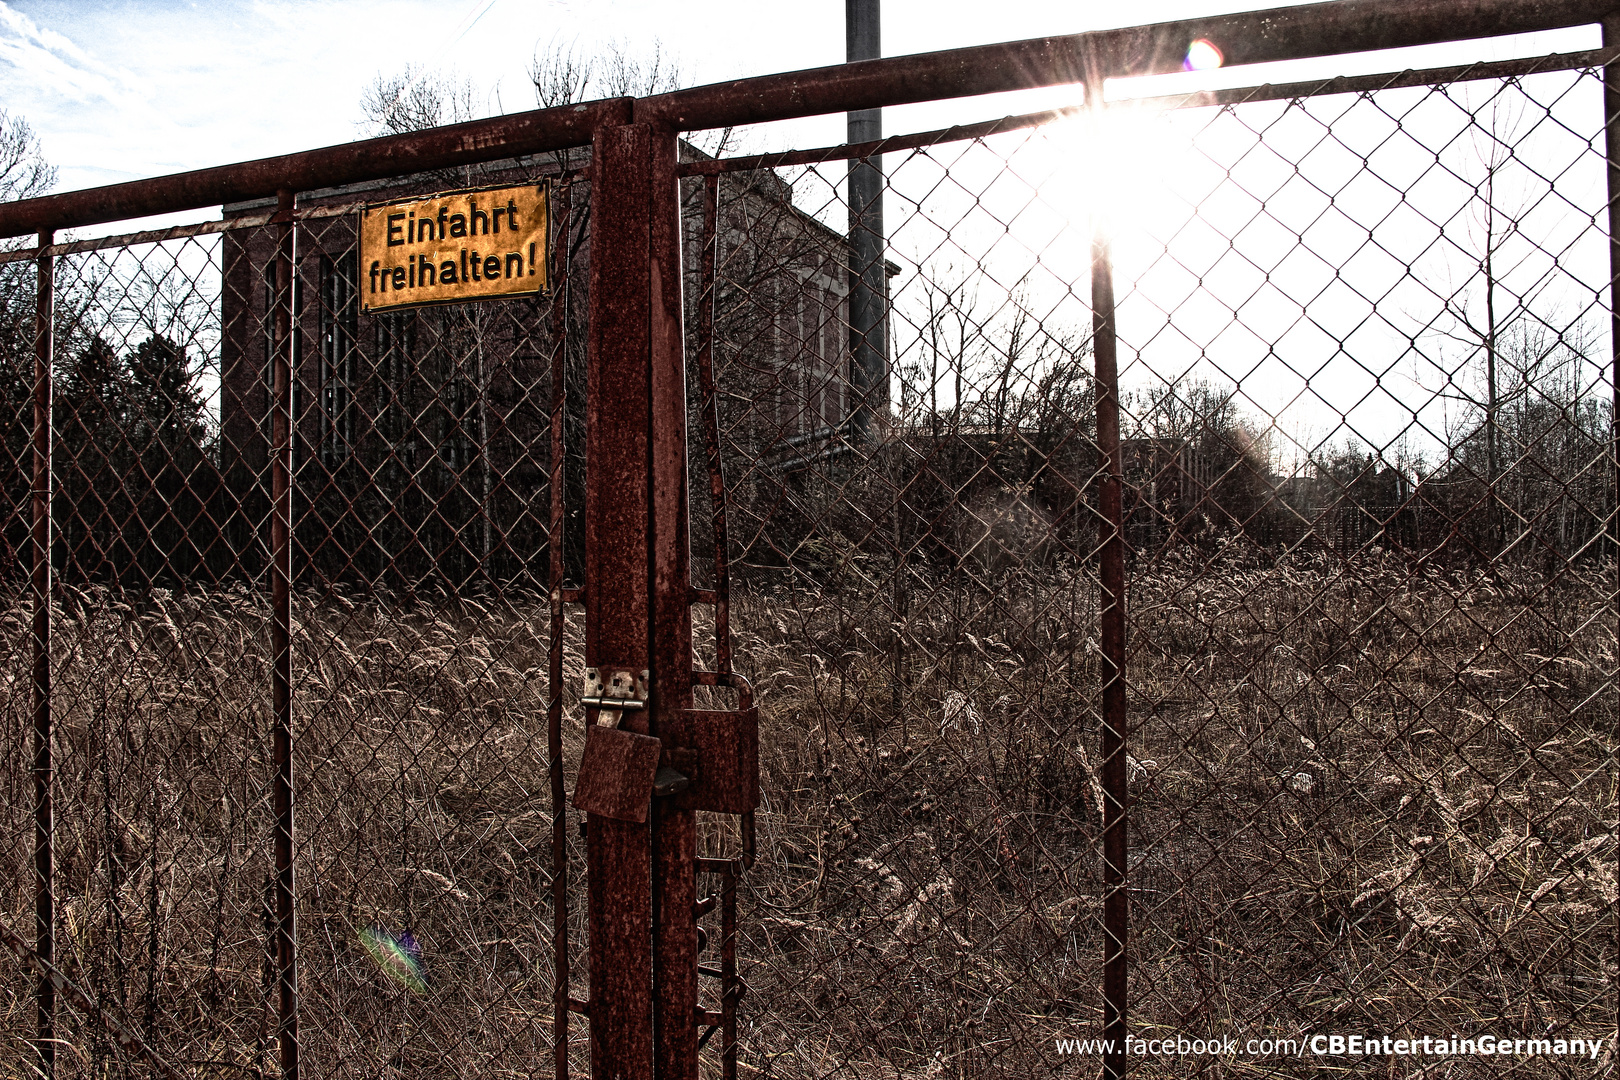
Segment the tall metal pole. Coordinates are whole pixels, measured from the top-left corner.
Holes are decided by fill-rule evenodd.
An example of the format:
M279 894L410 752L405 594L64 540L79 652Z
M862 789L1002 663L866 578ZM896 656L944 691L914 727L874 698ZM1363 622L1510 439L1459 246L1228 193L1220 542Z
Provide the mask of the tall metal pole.
M655 128L652 133L648 211L650 222L649 444L650 606L651 733L659 738L665 751L692 751L696 741L688 711L693 704L686 383L680 190L676 170L679 140L673 128ZM651 814L655 1075L662 1080L698 1080L697 1020L698 998L696 903L696 812L667 799L655 799Z
M599 128L593 143L586 433L588 481L585 496L586 560L585 585L586 622L585 665L649 668L650 553L649 484L650 217L648 211L653 135L648 125L623 124ZM590 985L589 1012L591 1071L594 1080L649 1080L653 1077L651 824L587 813L586 834ZM625 713L618 726L638 734L650 734L646 710ZM586 725L598 723L600 709L588 708Z
M887 292L882 190L885 182L880 157L851 161L848 192L850 260L849 275L849 324L854 425L861 437L872 438L875 418L888 413L887 342ZM880 0L846 0L846 62L880 58ZM876 108L848 112L848 141L853 144L882 139L882 112Z
M1620 592L1620 60L1605 64L1603 98L1605 123L1606 189L1610 243L1611 369L1611 392L1613 396L1610 446L1614 501L1610 512L1612 553L1617 557L1616 588ZM1620 16L1611 16L1602 22L1602 44L1607 50L1620 46ZM1620 937L1620 906L1612 909L1616 935ZM1620 721L1610 734L1620 737ZM1615 1030L1620 1037L1620 1025Z
M36 260L35 367L33 432L32 535L32 647L33 773L35 804L35 878L36 922L35 951L41 962L36 984L37 1018L36 1049L41 1076L47 1080L55 1075L55 986L46 972L54 960L54 936L51 670L50 665L52 572L51 561L52 517L53 300L54 264L49 250L54 240L53 230L40 230Z
M290 602L292 527L292 450L295 420L292 414L294 333L294 195L284 188L279 192L276 231L276 278L271 532L273 765L274 859L274 947L278 987L278 1048L282 1080L296 1080L298 1073L298 988L295 922L293 744L291 686Z
M568 927L567 813L563 753L563 643L565 628L562 593L565 537L565 464L566 382L570 268L568 260L572 183L565 180L558 191L554 237L553 271L558 275L553 297L551 369L552 391L550 446L550 524L548 536L550 611L550 638L548 650L548 705L547 712L548 768L552 807L552 880L554 975L553 1007L554 1073L556 1080L567 1080L569 1073L569 1015L570 961Z
M1093 214L1091 281L1097 431L1099 455L1098 490L1101 655L1103 659L1102 736L1104 927L1103 997L1103 1080L1120 1080L1126 1073L1127 944L1129 917L1126 883L1127 825L1126 737L1127 733L1125 553L1122 500L1123 490L1115 301L1104 193L1099 192ZM1095 124L1094 131L1101 132L1104 66L1093 59L1086 71L1086 100Z

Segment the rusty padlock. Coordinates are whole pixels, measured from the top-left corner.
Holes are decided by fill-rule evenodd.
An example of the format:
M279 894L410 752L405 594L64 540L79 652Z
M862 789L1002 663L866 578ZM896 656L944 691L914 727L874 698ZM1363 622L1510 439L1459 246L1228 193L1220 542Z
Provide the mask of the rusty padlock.
M648 817L661 751L661 742L657 738L599 724L587 725L587 733L572 804L577 809L620 821L643 823Z

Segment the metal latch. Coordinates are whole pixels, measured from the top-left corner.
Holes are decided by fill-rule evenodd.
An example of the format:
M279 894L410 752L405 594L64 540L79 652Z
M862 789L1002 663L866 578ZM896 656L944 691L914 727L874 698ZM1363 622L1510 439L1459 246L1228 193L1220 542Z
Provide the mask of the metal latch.
M684 714L693 734L696 768L687 772L693 781L680 797L681 803L686 808L732 814L749 814L760 805L758 709L750 705L736 710L687 709Z
M640 710L645 708L648 695L649 671L644 669L638 672L630 668L611 666L585 668L584 689L581 701L586 707L626 710Z

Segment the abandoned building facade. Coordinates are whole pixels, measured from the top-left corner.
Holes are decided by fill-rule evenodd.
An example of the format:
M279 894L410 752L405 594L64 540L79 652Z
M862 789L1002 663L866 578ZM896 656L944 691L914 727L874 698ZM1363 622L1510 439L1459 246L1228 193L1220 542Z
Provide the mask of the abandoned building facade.
M500 162L482 168L313 192L302 197L294 266L294 485L307 506L298 526L304 551L332 571L368 578L441 574L460 581L475 573L507 577L534 568L544 550L548 531L553 362L564 364L567 459L582 449L590 184L577 181L584 151L573 156ZM716 378L731 400L748 399L748 408L724 410L730 443L765 453L799 454L806 445L838 441L858 406L887 412L887 381L865 402L851 383L848 317L849 246L843 235L795 207L790 186L768 171L720 178L714 347ZM438 191L549 182L554 228L566 232L553 249L552 295L368 313L361 311L366 269L359 264L356 222L359 207ZM220 430L226 480L237 489L266 487L273 434L275 249L270 229L243 229L224 235ZM683 181L683 228L690 353L695 355L704 227L701 179ZM266 212L265 202L227 205L226 217ZM570 460L565 483L583 483L583 469ZM566 303L556 303L557 289L571 290Z

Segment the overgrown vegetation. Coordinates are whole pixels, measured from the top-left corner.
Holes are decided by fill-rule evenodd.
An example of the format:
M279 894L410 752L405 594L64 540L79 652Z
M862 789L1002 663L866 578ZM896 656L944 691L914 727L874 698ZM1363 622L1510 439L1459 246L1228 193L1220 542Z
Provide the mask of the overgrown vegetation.
M1419 568L1393 555L1277 557L1233 540L1213 556L1191 549L1132 571L1132 1029L1270 1034L1411 1027L1603 1036L1615 1012L1615 619L1612 565L1482 571ZM793 1077L875 1072L909 1077L1068 1073L1051 1039L1094 1030L1100 956L1097 593L1089 570L1001 573L994 588L914 568L905 620L853 575L738 597L739 660L758 688L765 713L760 861L744 882L744 1070ZM550 1037L550 803L545 779L546 607L537 597L415 602L302 592L295 604L303 1037L308 1068L470 1076L526 1075L543 1066ZM62 597L56 655L60 957L69 974L204 1077L269 1068L263 909L269 843L268 604L247 588L179 594L69 588ZM4 879L26 882L31 834L25 608L4 618ZM369 926L417 937L428 973L424 996L388 980L358 939ZM21 1074L32 1012L25 974L8 961L0 988L0 1071ZM75 1016L59 1076L143 1076ZM578 621L568 635L566 759L577 762ZM7 890L7 924L30 925L30 891ZM576 996L584 996L583 929L575 906ZM705 829L710 852L736 844L718 819ZM1489 1063L1464 1062L1454 1076L1491 1074Z

